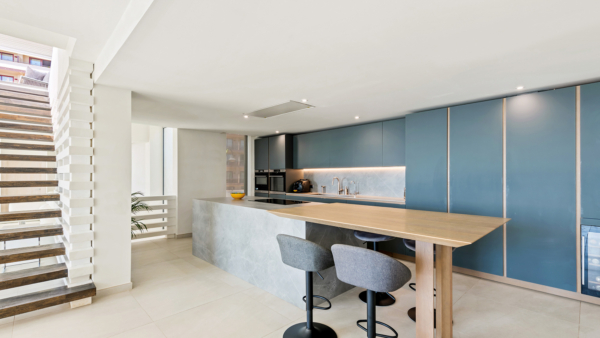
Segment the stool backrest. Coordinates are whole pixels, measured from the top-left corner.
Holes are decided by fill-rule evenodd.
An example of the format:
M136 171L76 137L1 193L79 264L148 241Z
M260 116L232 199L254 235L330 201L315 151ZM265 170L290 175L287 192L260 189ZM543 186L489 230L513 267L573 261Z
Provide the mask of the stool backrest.
M411 274L410 269L398 261L384 254L367 249L345 245L337 244L332 246L332 251L334 258L338 279L349 284L378 292L391 292L400 288L411 279Z
M314 272L324 270L335 265L332 256L331 250L310 241L289 235L279 234L277 238L279 244L282 260L284 264L288 265L301 270Z

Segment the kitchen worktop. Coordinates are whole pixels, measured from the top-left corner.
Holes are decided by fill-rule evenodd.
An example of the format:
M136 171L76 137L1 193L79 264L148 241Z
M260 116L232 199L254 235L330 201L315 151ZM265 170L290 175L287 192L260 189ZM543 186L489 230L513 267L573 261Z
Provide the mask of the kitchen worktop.
M265 210L272 210L283 209L293 207L312 205L319 204L321 203L312 202L300 204L290 205L283 205L267 203L260 202L256 202L256 200L263 200L269 198L263 197L246 196L241 200L236 200L230 197L208 198L199 198L194 200L199 200L229 205L256 209ZM270 198L276 198L275 196Z
M306 193L285 193L288 197L297 195L298 196L308 196L318 198L336 199L345 200L355 201L376 202L385 203L405 205L405 199L403 198L386 197L378 196L356 195L340 195L332 193L324 193L326 194L315 192L308 192Z

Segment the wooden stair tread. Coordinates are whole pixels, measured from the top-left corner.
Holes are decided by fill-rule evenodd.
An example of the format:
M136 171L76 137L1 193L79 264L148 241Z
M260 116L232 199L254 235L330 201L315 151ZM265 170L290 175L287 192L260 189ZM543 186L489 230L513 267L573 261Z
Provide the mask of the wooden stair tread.
M29 140L45 142L53 142L53 136L51 135L44 135L32 134L22 133L4 132L0 132L0 139L6 138L7 139L14 139Z
M0 274L0 290L2 290L38 283L68 277L68 269L65 263L59 263L61 264L56 264L21 270L12 272L8 272Z
M15 106L24 107L28 107L45 110L50 110L51 108L49 104L47 103L38 102L13 98L8 98L0 97L0 104L12 105Z
M46 237L59 235L63 235L63 230L62 225L58 224L56 225L46 225L42 226L28 227L9 229L4 229L0 230L0 241L18 240L31 238Z
M3 167L5 168L0 168L0 174L16 173L31 174L56 174L57 172L57 168L39 168L19 167Z
M44 97L48 97L48 91L47 89L37 88L32 88L28 86L16 84L0 83L0 89L2 90L15 92L19 93L23 93L40 96Z
M25 115L39 116L43 116L50 117L51 115L51 111L49 110L45 110L33 108L20 107L7 105L4 104L0 104L0 112L10 112L17 113Z
M0 154L0 160L3 161L27 161L50 162L56 162L56 156L52 155L31 155L9 154Z
M50 244L30 247L16 248L17 249L0 250L0 264L3 264L21 261L64 255L65 253L65 248L63 243L56 243L54 244Z
M0 181L0 188L11 188L32 187L58 187L58 180L41 180L39 181ZM4 169L6 168L1 168Z
M39 219L46 218L52 218L61 217L61 209L50 209L46 210L22 211L4 212L0 213L0 222L10 221L29 220Z
M52 201L60 201L60 194L41 194L39 195L32 195L10 196L0 196L0 204L15 203L35 202Z
M77 300L91 297L96 295L96 289L93 283L87 284L70 288L66 286L55 288L48 290L13 297L0 300L0 318L4 318L53 306L71 302Z
M28 131L40 133L51 134L53 133L53 128L50 126L44 126L24 124L23 124L0 122L0 129L4 129L24 131Z
M0 89L0 97L12 98L24 100L34 101L46 103L49 103L49 99L47 96L43 96L30 94L22 93Z
M0 142L0 149L14 149L25 150L46 151L55 151L55 146L53 145L36 144L14 143Z
M4 113L0 113L0 120L7 121L13 121L29 123L36 124L51 126L52 126L52 120L49 118L24 115L23 115Z

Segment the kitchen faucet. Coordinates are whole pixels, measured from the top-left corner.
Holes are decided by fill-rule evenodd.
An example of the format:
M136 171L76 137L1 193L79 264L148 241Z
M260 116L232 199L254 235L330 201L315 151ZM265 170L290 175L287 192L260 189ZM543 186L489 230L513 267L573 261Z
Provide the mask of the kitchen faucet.
M354 182L356 181L351 181L351 183L355 184L355 188L354 195L358 195L359 193L359 183L358 181Z
M341 186L341 182L339 178L338 177L334 177L332 180L332 185L333 185L335 180L337 179L338 183L338 195L340 195L343 191L342 187Z

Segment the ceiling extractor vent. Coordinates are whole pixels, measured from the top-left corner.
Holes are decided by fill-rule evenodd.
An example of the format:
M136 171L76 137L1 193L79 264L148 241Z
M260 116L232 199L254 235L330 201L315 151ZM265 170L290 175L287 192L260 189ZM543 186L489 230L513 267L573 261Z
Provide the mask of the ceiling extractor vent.
M315 107L304 103L293 101L289 101L289 102L277 105L259 110L253 112L245 115L253 117L262 118L269 118L285 114L292 112L309 108Z

